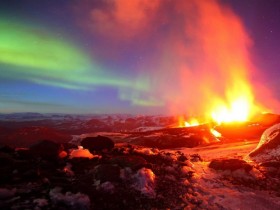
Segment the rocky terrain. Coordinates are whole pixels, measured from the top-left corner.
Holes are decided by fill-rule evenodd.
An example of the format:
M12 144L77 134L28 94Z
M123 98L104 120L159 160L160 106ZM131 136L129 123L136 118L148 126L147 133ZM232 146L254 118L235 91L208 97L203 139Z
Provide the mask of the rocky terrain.
M187 128L172 128L157 124L145 129L133 128L117 131L99 130L80 135L67 133L53 128L44 128L32 125L30 129L9 126L10 120L4 119L9 123L1 128L2 145L0 149L0 209L128 209L280 209L280 130L277 117L268 115L258 122L219 126L214 128L221 133L222 137L216 137L212 134L210 125L203 125ZM148 118L141 118L140 122L135 123L143 128L143 120ZM153 117L154 122L161 122ZM15 145L24 141L28 143ZM7 137L14 135L13 139ZM23 141L14 141L18 139Z

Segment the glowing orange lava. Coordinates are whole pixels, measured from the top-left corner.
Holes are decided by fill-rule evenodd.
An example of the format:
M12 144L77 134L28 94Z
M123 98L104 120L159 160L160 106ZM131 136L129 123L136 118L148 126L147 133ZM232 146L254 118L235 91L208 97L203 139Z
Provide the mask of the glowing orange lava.
M192 118L188 121L185 121L184 124L185 127L196 126L200 124L198 120L194 118Z
M185 122L184 117L180 116L179 119L179 127L191 127L200 125L205 124L205 122L201 123L203 122L199 122L199 120L195 118L191 118L186 121ZM209 126L210 131L214 136L219 138L220 137L222 136L221 133L220 133L216 130L214 128L210 128Z
M218 124L224 123L241 122L248 121L251 116L257 113L258 109L254 103L254 97L249 84L245 81L236 81L236 84L240 84L226 91L226 97L223 99L219 97L213 98L213 100L210 107L209 114L212 120Z
M197 126L201 124L196 118L189 118L187 121L183 116L179 116L179 122L178 127L188 127Z

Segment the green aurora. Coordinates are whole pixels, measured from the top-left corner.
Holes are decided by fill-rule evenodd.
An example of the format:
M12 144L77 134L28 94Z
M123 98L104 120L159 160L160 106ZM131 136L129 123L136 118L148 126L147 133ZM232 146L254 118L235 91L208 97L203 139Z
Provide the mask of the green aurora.
M21 23L2 19L0 22L1 33L0 34L0 62L8 68L1 68L1 76L23 80L42 85L51 86L67 89L80 90L92 90L101 86L116 88L119 92L119 97L121 100L130 101L132 105L147 106L157 106L162 104L150 97L144 96L149 93L150 85L149 79L142 76L132 80L128 78L117 76L94 62L83 50L74 45L71 41L62 39L40 28Z

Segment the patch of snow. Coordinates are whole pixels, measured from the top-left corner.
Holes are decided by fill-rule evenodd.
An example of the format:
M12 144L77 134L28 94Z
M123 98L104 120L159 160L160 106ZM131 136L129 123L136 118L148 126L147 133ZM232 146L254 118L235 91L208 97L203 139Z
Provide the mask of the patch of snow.
M48 200L43 198L38 198L34 200L33 199L33 203L37 205L39 207L43 207L48 206Z
M144 148L135 148L134 150L135 152L147 155L155 155L159 153L159 150L158 149Z
M155 175L151 169L144 168L140 168L135 175L133 175L134 180L134 184L133 185L134 189L141 191L141 193L147 196L152 198L155 197Z
M246 158L250 160L250 159L257 162L264 162L274 160L279 160L280 158L280 145L275 145L275 147L273 148L268 148L261 152L257 152L259 153L255 154L261 147L265 147L266 144L268 144L276 138L280 138L276 136L278 136L280 132L280 123L278 124L276 124L269 128L264 131L259 142L257 146Z
M107 181L108 182L105 182L99 185L98 188L99 189L105 191L105 192L114 193L115 189L115 187L111 182Z
M193 168L194 168L194 164L189 160L185 160L187 161L183 161L187 164L188 167Z
M181 170L181 172L183 175L187 175L190 173L188 172L193 172L193 168L192 168L188 166L183 166Z
M63 170L66 174L66 175L70 176L74 176L74 172L72 170L72 164L70 163L66 163L66 165L63 169Z
M162 127L150 127L142 126L144 127L139 127L131 131L136 132L140 132L153 131L162 129L165 127L160 126Z
M81 139L80 135L72 135L72 140L71 140L68 142L75 145L79 145L81 140Z
M227 170L222 171L221 174L222 175L230 177L232 177L242 180L255 180L255 179L254 175L253 177L251 173L245 173L247 172L243 169L241 168L233 171Z
M270 192L266 191L256 190L252 191L252 189L247 187L233 184L226 180L221 179L221 176L226 175L222 173L217 173L209 168L207 162L197 162L195 169L194 177L196 177L196 184L194 185L194 189L197 193L196 198L204 201L205 209L227 209L231 210L240 209L247 209L252 210L256 209L273 210L280 209L280 200L278 196ZM228 170L227 172L229 176L233 176L244 179L244 178L248 178L252 179L254 174L258 172L252 171L253 175L251 173L249 174L244 171L236 170L234 174ZM188 185L187 181L185 185ZM204 208L204 206L200 207Z
M253 168L250 172L249 170L250 175L256 179L263 179L264 177L264 176L260 171L255 168Z
M88 196L79 192L75 194L74 194L70 192L66 192L65 194L61 193L61 188L57 187L53 189L49 191L49 193L51 201L56 204L61 203L65 204L66 205L72 209L86 210L90 209L90 200Z
M94 179L94 184L92 185L98 188L101 182L102 181L98 180Z
M250 159L256 162L263 162L275 160L280 160L280 145L275 148L271 149L265 149L262 153L257 155L253 157L250 157L248 156L245 158Z
M132 170L131 168L127 167L126 167L120 170L120 178L123 180L127 180L131 178Z
M192 133L188 133L190 134L186 134L181 137L185 138L190 138L196 134Z
M275 137L277 135L278 135L280 128L280 123L278 124L276 124L269 128L264 131L262 135L259 143L256 149L260 148L263 144L265 144Z

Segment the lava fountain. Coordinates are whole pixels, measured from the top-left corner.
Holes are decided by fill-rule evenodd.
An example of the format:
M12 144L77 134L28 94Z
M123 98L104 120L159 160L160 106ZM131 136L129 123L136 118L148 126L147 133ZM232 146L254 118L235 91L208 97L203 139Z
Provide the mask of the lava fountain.
M258 84L252 79L252 75L258 75L258 71L252 63L250 48L253 42L247 32L240 18L229 8L219 3L219 1L209 0L211 1L189 1L189 4L182 4L181 10L185 10L196 9L197 13L193 13L193 17L192 21L187 21L189 17L186 17L186 34L191 40L191 45L187 45L181 46L180 50L192 60L191 64L183 61L180 65L181 77L181 88L187 91L182 95L185 101L186 113L192 116L203 115L202 119L198 118L187 118L183 125L187 127L203 123L213 123L217 124L228 123L235 123L248 121L258 114L269 111L267 101L265 105L259 100L261 93L256 94ZM179 125L182 126L181 120L180 118Z

